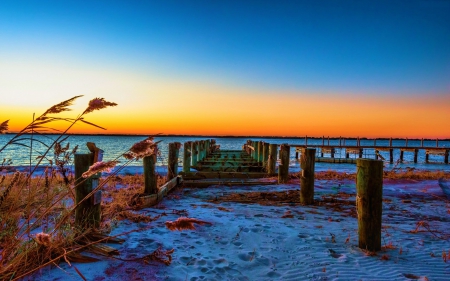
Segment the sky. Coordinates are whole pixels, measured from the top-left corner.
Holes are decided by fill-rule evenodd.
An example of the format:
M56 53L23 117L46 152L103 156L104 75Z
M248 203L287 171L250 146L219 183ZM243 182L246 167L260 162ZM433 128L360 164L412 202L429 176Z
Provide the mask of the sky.
M33 113L39 115L52 105L77 95L83 95L65 116L74 118L83 111L91 98L102 97L119 105L86 115L86 119L108 129L104 131L85 125L76 125L70 132L77 133L229 135L254 136L290 136L450 138L450 11L450 0L404 1L176 1L15 1L3 0L0 5L0 122L10 119L10 131L18 131L32 120ZM54 124L63 128L67 124Z

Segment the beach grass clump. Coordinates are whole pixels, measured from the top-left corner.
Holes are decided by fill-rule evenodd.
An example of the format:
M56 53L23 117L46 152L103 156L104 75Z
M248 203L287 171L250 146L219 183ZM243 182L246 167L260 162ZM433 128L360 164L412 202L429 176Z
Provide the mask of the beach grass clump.
M74 173L68 167L72 162L78 147L71 148L69 143L63 143L67 138L68 131L78 122L104 129L97 125L85 120L85 115L97 110L118 105L100 98L96 98L90 101L83 113L74 118L60 117L56 115L62 112L70 111L69 106L81 96L76 96L52 106L26 126L0 148L0 157L3 150L9 146L19 146L29 150L30 156L30 163L28 171L10 173L14 159L9 160L5 159L1 165L0 176L0 280L13 280L20 279L47 265L55 264L63 260L69 263L72 261L93 260L81 255L80 250L88 247L90 243L98 243L98 241L90 241L86 238L91 229L83 229L75 225L73 216L76 205L74 201L75 182ZM45 146L44 151L36 151L34 135L57 131L52 127L52 123L58 121L69 122L68 127L55 139L47 143L39 142ZM0 133L5 133L9 128L9 120L0 123ZM31 155L36 153L40 155L36 160L36 164L31 164ZM44 164L44 172L39 174L35 173L40 164ZM107 182L110 178L105 178L103 182ZM102 167L96 166L97 172Z

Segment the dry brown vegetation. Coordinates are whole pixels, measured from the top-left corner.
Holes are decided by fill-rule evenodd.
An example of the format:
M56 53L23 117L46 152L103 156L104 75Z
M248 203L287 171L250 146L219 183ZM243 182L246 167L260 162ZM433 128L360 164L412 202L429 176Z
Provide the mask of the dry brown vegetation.
M81 251L110 238L103 236L93 238L93 229L80 227L74 223L76 181L71 170L66 167L71 164L77 147L70 149L70 143L62 144L67 138L66 134L74 124L80 122L103 129L99 126L85 120L84 116L93 111L116 105L101 98L91 100L86 110L75 118L61 118L53 115L70 110L69 107L79 96L52 106L23 129L7 143L0 147L0 153L7 147L16 145L35 153L33 146L33 134L43 134L54 129L49 125L55 121L64 121L70 124L56 139L45 145L45 151L38 151L40 155L36 160L38 164L32 165L27 173L20 172L10 173L14 160L2 162L0 169L0 280L15 280L20 279L47 265L55 265L61 261L67 261L83 279L82 273L70 262L75 261L91 262L98 259L82 255ZM94 230L95 232L111 230L111 221L126 219L134 221L149 221L156 218L132 212L136 207L136 198L143 190L142 177L118 177L112 173L112 176L103 178L96 189L104 188L102 228ZM152 142L152 137L144 140L147 150L140 152L139 157L146 156L146 153L157 153L156 143ZM147 256L147 260L157 260L170 255L170 252L160 251ZM41 163L48 163L44 172L36 177L35 172ZM96 165L96 172L101 172L101 167L112 168L114 163ZM8 130L8 120L0 124L0 134ZM162 185L165 179L161 177L158 184ZM131 158L126 164L138 158ZM116 189L118 183L122 188ZM24 145L23 140L27 141Z

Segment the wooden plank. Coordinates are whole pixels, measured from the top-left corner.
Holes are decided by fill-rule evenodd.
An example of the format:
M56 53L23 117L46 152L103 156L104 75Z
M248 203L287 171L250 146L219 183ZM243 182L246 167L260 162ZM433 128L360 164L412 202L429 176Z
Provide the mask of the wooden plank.
M147 195L146 195L139 197L139 202L142 207L149 207L154 205L161 201L173 188L182 183L183 179L181 176L177 176L169 181L160 188L157 194Z
M217 180L212 181L192 180L187 180L182 183L186 187L208 187L213 185L217 185L238 186L259 185L268 185L277 184L277 180L267 181L233 181L221 180L223 181Z
M356 164L356 159L354 158L338 158L320 157L316 157L315 160L315 162L319 162L334 163L343 163Z
M333 147L321 147L321 153L329 153L327 154L335 153L335 148Z
M416 149L408 148L401 148L400 151L403 151L406 152L404 151L409 152L415 152Z
M432 155L436 155L445 156L445 153L448 148L443 148L441 149L435 148L433 149L427 149L425 150L426 154Z
M102 255L111 256L115 255L119 255L119 251L116 249L106 245L102 244L93 244L88 247L88 251L90 251L90 252Z
M210 179L215 178L219 179L224 178L237 178L241 179L254 178L264 178L278 175L274 173L274 174L271 175L266 173L260 172L205 172L201 171L203 172L191 172L187 173L181 172L180 174L183 178L183 180L204 179Z

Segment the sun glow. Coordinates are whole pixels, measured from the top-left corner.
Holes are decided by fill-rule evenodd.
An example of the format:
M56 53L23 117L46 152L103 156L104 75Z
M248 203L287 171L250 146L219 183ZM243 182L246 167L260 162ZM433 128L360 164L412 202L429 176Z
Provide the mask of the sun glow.
M40 114L52 105L76 95L84 95L65 116L74 118L85 109L90 99L100 97L118 103L118 106L87 115L86 119L108 129L104 131L93 127L78 125L73 128L72 133L165 134L234 135L320 136L324 134L333 136L398 137L447 137L449 126L446 121L450 119L450 113L446 105L450 104L450 97L436 96L431 98L415 97L360 96L346 93L324 94L316 93L263 91L254 89L239 88L199 81L193 82L178 78L157 77L148 75L99 69L80 65L73 67L56 64L32 62L0 64L0 92L4 93L0 107L3 119L10 119L10 131L18 131L31 121L32 113ZM68 124L59 124L63 127Z

